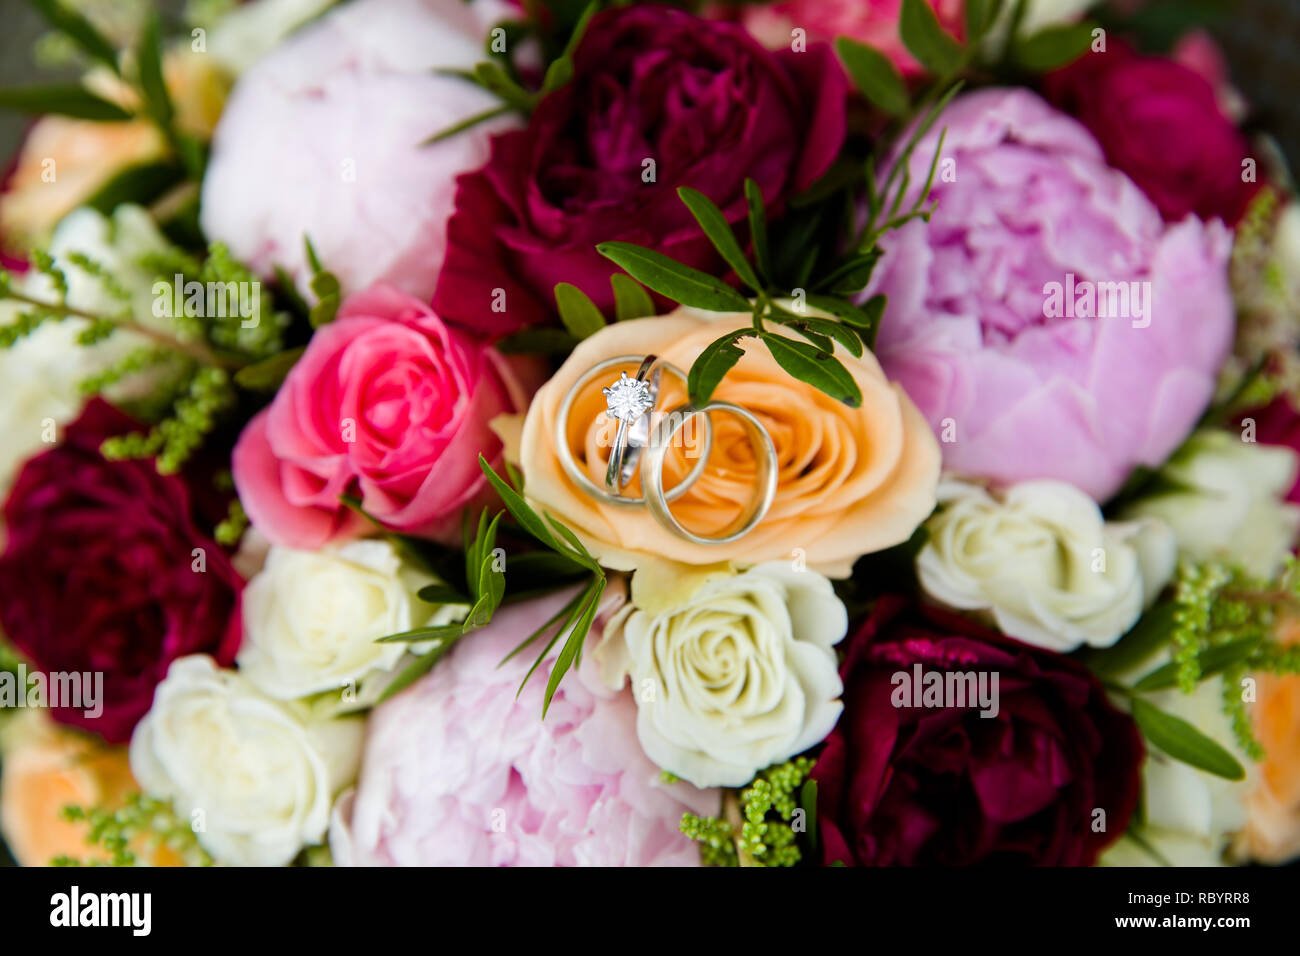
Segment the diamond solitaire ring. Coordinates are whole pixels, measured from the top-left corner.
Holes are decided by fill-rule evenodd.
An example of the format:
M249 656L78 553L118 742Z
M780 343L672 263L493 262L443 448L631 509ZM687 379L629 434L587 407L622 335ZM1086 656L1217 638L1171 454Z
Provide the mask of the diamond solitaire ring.
M685 386L687 377L679 368L652 355L644 356L614 356L597 364L574 382L561 403L555 422L555 445L560 463L569 478L591 496L611 504L633 506L645 504L645 497L624 495L623 491L633 478L650 435L662 374L666 372ZM570 415L574 404L598 376L611 373L620 369L618 378L601 390L605 400L604 414L617 423L604 478L604 486L598 485L574 457L569 430ZM706 418L696 462L684 479L664 494L666 500L672 501L684 494L705 469L712 445L711 424ZM627 374L629 367L636 370L634 375Z

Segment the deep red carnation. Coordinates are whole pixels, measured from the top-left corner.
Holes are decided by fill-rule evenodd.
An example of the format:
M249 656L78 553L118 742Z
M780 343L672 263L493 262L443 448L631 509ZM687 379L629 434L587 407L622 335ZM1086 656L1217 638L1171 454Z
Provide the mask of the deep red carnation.
M842 667L845 710L814 767L824 861L860 865L1088 865L1125 830L1137 802L1144 747L1133 720L1110 703L1096 678L1073 660L1002 637L950 612L920 608L900 597L881 598L863 627L846 642ZM913 672L918 663L924 672L972 672L998 675L997 716L981 716L979 705L936 707L894 706L895 674Z
M96 398L67 431L63 443L29 460L19 473L3 510L8 538L0 558L0 624L8 638L41 672L103 672L103 711L98 717L87 717L81 707L52 707L53 719L91 731L114 743L124 742L151 705L154 690L174 658L205 651L227 666L233 662L240 640L239 596L243 584L222 548L204 531L222 516L222 505L209 480L159 475L152 461L106 461L98 451L103 439L130 431L135 423L108 404Z
M458 180L456 210L448 226L448 249L434 299L434 310L446 320L496 336L555 316L553 287L561 281L576 284L607 312L614 310L609 275L620 270L596 251L595 244L615 239L642 245L699 268L721 274L725 268L676 192L680 186L694 187L712 198L734 226L746 221L745 178L755 179L769 208L807 187L829 168L845 140L847 81L828 46L812 44L806 52L768 52L736 24L704 20L665 6L642 4L595 15L574 54L574 79L542 100L525 129L496 136L487 166Z

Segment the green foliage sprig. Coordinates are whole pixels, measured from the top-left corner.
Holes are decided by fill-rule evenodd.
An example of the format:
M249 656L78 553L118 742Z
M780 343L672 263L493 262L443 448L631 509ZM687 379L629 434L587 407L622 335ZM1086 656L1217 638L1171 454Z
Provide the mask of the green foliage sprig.
M1257 579L1224 562L1183 563L1169 598L1153 607L1114 647L1084 653L1080 658L1101 677L1109 690L1129 699L1134 717L1145 736L1169 756L1228 779L1242 779L1246 773L1235 757L1192 725L1155 707L1143 696L1176 689L1189 694L1206 680L1222 679L1222 702L1241 752L1258 761L1264 754L1254 734L1241 683L1251 673L1300 674L1300 647L1280 644L1276 632L1282 613L1300 611L1300 563L1289 555L1281 572L1272 580ZM1119 683L1120 675L1134 670L1164 648L1171 659L1127 684Z
M78 384L83 395L98 395L130 381L132 399L118 402L151 425L148 431L108 439L101 448L108 459L155 458L160 474L176 473L237 403L237 389L269 361L284 365L283 336L291 318L275 310L258 277L231 257L224 246L215 242L201 261L177 249L145 255L135 264L171 287L176 275L203 287L258 289L258 322L246 327L238 309L200 310L200 315L189 315L181 302L173 303L169 329L160 321L138 320L132 296L117 275L85 254L72 252L59 264L45 251L32 254L32 268L47 279L53 298L36 296L8 273L0 270L0 299L20 304L20 311L0 328L0 348L11 347L46 323L77 319L84 324L75 341L82 347L93 346L119 333L131 333L150 342L127 352ZM84 310L68 301L71 268L96 281L108 305L101 311Z
M114 810L97 807L66 806L60 813L68 822L84 822L88 825L87 845L103 850L108 856L85 860L63 855L50 862L54 866L100 866L127 867L147 864L149 854L161 848L171 850L188 866L211 866L214 862L199 843L195 833L187 821L177 817L169 801L136 793L129 796L123 806ZM143 862L133 847L145 850Z
M356 497L345 496L345 503L371 520L413 560L440 580L422 589L417 596L431 604L464 604L469 610L461 622L419 628L379 638L379 642L432 643L384 689L382 701L427 673L459 639L487 625L501 604L585 582L582 589L559 611L504 658L508 660L543 638L547 639L521 684L521 690L561 638L565 639L549 677L543 701L543 718L564 675L580 658L581 648L591 628L607 583L604 571L571 530L548 515L543 518L480 455L480 467L505 504L519 531L547 550L514 555L506 562L496 544L504 512L482 513L472 535L467 524L462 557L428 542L391 532L363 511Z
M700 844L701 858L706 865L787 867L797 865L803 857L804 850L816 850L816 783L808 778L814 763L809 757L800 757L762 770L747 787L739 791L726 791L722 816L703 817L687 812L679 825L683 833Z

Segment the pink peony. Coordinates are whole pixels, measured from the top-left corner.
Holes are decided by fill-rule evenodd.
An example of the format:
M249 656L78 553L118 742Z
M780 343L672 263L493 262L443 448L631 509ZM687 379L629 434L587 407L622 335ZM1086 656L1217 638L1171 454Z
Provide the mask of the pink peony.
M1232 234L1218 222L1204 223L1192 216L1166 227L1152 202L1123 174L1107 166L1088 130L1029 91L991 89L957 98L917 147L910 160L911 195L920 188L943 128L947 133L932 195L938 205L930 222L914 221L881 241L886 252L867 291L890 297L876 348L886 372L906 389L940 437L947 468L1006 482L1043 478L1065 479L1102 501L1116 491L1136 465L1157 466L1180 444L1212 397L1216 373L1231 345L1234 322L1226 269Z
M499 100L467 81L434 73L435 68L469 69L483 57L489 21L481 3L468 5L458 0L362 0L344 6L307 28L262 60L239 81L216 130L211 161L203 183L201 223L208 237L225 242L235 256L266 276L281 265L305 292L309 271L304 248L305 235L348 292L382 281L427 301L433 294L446 246L446 224L454 205L456 176L486 162L490 135L518 124L500 117L433 144L421 145L427 138L471 116L499 105Z
M339 503L344 492L360 493L365 510L395 529L418 533L436 531L481 493L487 483L478 465L478 454L499 462L501 443L488 427L492 417L525 409L529 393L515 372L524 370L463 333L448 328L426 305L383 285L346 299L335 321L318 330L269 406L248 423L233 452L233 471L240 498L254 526L274 543L308 550L357 531L363 522Z
M503 657L572 598L571 591L501 608L487 627L464 639L430 674L374 711L370 719L361 775L353 800L342 801L331 829L331 849L340 865L693 866L699 863L697 847L677 830L682 813L717 814L720 792L661 782L659 769L640 751L636 735L636 707L628 692L610 696L574 670L565 676L543 721L541 704L551 665L543 664L515 697L534 656L529 650L501 665ZM587 643L592 646L624 595L610 591Z

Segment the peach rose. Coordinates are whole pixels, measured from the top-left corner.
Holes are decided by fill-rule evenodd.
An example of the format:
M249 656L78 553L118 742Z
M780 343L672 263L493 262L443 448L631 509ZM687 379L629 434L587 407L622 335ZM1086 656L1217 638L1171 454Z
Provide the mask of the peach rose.
M1246 800L1247 823L1238 840L1237 851L1248 858L1268 863L1284 863L1300 855L1300 676L1257 675L1257 702L1254 708L1256 735L1264 749L1265 758L1258 766L1258 784ZM1279 637L1285 644L1300 641L1300 619L1293 617L1281 624Z
M718 386L712 398L744 406L768 428L778 453L779 479L773 507L755 529L734 543L698 545L665 530L645 508L612 507L588 496L565 475L555 451L553 434L559 405L572 384L596 363L615 356L655 354L686 372L705 347L728 329L749 325L749 315L704 313L682 307L667 316L619 322L584 340L533 400L523 425L519 455L528 499L573 529L602 564L617 570L632 570L649 555L695 566L730 560L751 564L796 556L832 577L847 576L856 557L904 542L934 508L941 456L935 437L909 398L886 378L870 352L856 360L841 348L838 355L862 389L863 405L853 409L786 374L762 345L747 339L745 355ZM733 522L751 499L755 483L756 455L735 415L714 415L714 442L708 466L695 484L670 507L681 522L696 533L715 534ZM603 380L595 381L579 395L569 416L571 449L597 483L602 485L613 424L604 413ZM664 485L670 489L693 466L687 441L668 452ZM658 408L671 409L686 400L684 385L665 374ZM639 479L634 479L628 494L640 495Z
M115 175L124 168L161 158L167 147L163 135L153 124L140 120L125 122L98 122L52 115L43 117L31 126L0 201L0 237L16 248L32 248L45 243L60 219L91 197Z
M104 858L105 851L91 849L87 843L87 823L65 821L60 810L69 804L87 808L120 806L129 794L138 790L129 768L126 747L107 747L90 736L54 725L43 715L31 710L16 718L5 734L13 746L6 748L0 783L0 831L16 861L25 866L45 866L60 855L76 858ZM178 857L161 847L146 858L153 865L181 865Z

